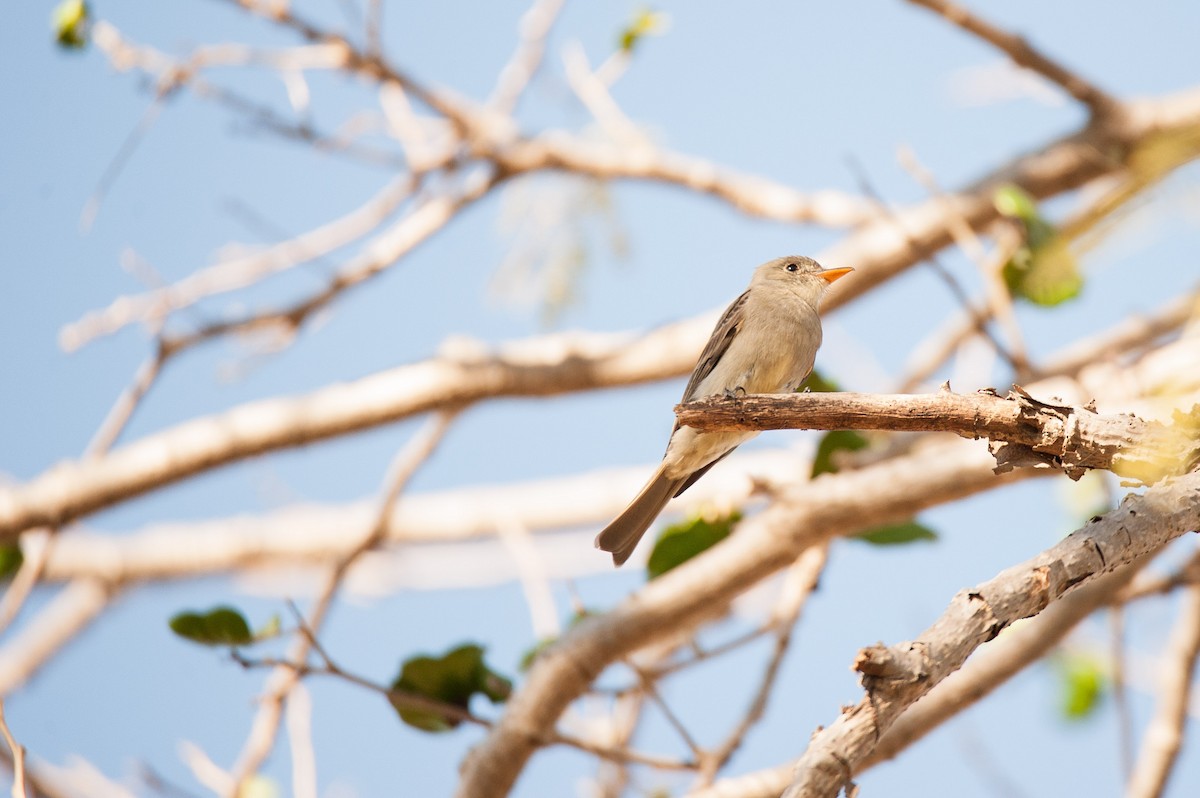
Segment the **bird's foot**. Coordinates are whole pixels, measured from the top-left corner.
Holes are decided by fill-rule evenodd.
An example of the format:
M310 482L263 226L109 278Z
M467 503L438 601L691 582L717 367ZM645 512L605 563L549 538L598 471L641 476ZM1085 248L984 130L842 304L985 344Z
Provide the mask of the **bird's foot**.
M739 400L748 395L745 389L741 386L738 386L732 389L725 389L723 394L726 399L735 400Z

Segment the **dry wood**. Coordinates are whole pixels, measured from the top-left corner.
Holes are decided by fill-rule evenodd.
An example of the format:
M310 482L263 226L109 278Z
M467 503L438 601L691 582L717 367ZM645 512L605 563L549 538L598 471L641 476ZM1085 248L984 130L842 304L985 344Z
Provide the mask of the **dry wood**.
M1093 408L1039 401L1018 387L1005 398L988 391L971 394L878 395L854 393L811 393L784 395L753 395L740 398L714 397L676 407L678 423L707 431L797 429L835 429L949 432L971 439L991 439L999 472L1017 466L1052 466L1077 479L1087 469L1103 469L1150 484L1163 476L1187 472L1196 463L1198 447L1196 432L1200 425L1200 405L1189 415L1177 414L1176 424L1169 426L1127 415L1099 415Z
M973 651L1019 619L1033 616L1055 603L1072 589L1145 558L1186 532L1200 529L1200 471L1151 488L1143 495L1129 497L1116 509L1080 529L1038 556L1001 572L990 581L960 592L940 618L916 640L889 646L878 644L861 650L853 666L861 674L866 696L857 704L847 708L834 723L817 734L796 766L794 779L784 798L831 798L850 785L852 774L872 755L879 741L905 710L961 666Z

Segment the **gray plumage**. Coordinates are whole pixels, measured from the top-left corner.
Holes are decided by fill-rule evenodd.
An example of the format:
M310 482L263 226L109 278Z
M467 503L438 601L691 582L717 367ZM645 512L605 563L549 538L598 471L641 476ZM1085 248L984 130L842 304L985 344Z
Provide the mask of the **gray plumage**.
M764 393L786 393L794 391L810 373L822 336L818 304L831 283L852 269L824 269L811 258L795 256L775 259L756 268L748 289L726 309L701 354L681 399L685 403L709 396ZM597 536L595 546L612 554L615 566L624 563L667 502L680 494L740 444L755 436L756 432L701 432L676 424L661 465L628 507Z

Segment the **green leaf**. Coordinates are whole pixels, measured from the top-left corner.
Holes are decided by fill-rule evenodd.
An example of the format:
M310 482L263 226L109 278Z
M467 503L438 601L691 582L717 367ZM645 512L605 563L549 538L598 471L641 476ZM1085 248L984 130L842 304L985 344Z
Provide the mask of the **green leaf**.
M432 700L467 710L471 698L477 693L484 694L493 704L506 700L512 689L511 681L488 668L483 659L484 649L476 644L466 644L453 649L438 657L423 655L411 657L402 664L401 672L391 685L393 690L423 696ZM418 729L431 732L449 731L457 727L461 721L432 711L414 709L405 705L402 699L394 697L390 700L403 722Z
M1108 689L1108 679L1103 662L1091 653L1067 652L1059 655L1055 659L1062 687L1061 708L1064 717L1069 720L1081 720L1089 716L1098 708Z
M841 390L840 386L833 380L826 377L821 373L814 369L805 380L797 389L797 392L837 392Z
M1036 202L1029 194L1016 185L1008 184L997 189L993 198L994 205L1001 214L1008 217L1029 221L1040 217Z
M905 523L881 526L867 530L855 536L856 539L875 545L884 546L905 544L920 541L937 541L938 535L932 529L915 521Z
M559 640L559 636L551 635L541 639L523 653L517 668L522 672L528 671L536 659L547 649ZM574 613L568 622L567 629L572 629L585 619L597 614L595 611L584 608Z
M736 510L729 514L713 519L699 517L666 527L659 535L647 563L647 578L653 579L658 577L716 544L728 536L732 528L743 516Z
M9 579L17 572L23 563L23 554L19 546L12 544L0 546L0 579Z
M89 5L83 0L64 0L55 9L52 14L52 25L57 43L65 49L81 49L87 46L90 25L91 11Z
M660 35L665 32L669 25L669 16L664 13L654 11L648 8L642 8L635 12L633 17L619 35L619 48L629 54L644 37L651 35Z
M851 430L835 430L826 433L820 440L813 463L811 476L814 478L825 473L836 473L838 469L834 459L835 453L839 451L855 451L863 449L869 445L867 439L859 433Z
M245 618L237 609L221 605L205 613L189 612L181 612L172 617L169 622L171 630L181 637L203 645L218 646L237 646L252 643L255 639Z
M1054 225L1041 216L1034 199L1018 187L1010 185L998 189L994 195L994 203L998 211L1018 224L1024 234L1024 242L1003 267L1002 276L1011 295L1040 306L1051 307L1078 296L1083 286L1083 279L1076 259L1070 248L1068 240L1062 236Z
M254 637L255 641L259 641L279 636L282 628L281 618L277 613L268 619L267 623L254 632Z

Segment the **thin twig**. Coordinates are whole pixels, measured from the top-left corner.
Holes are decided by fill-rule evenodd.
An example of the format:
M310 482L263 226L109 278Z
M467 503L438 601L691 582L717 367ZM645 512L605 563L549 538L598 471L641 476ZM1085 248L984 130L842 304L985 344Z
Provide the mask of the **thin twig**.
M1073 97L1087 106L1093 114L1099 116L1113 112L1119 106L1115 99L1083 78L1035 48L1024 38L1005 31L980 18L964 7L945 0L908 0L914 4L922 6L941 16L953 24L1003 51L1017 64L1041 75L1062 88Z
M928 387L927 382L965 342L978 334L978 324L968 311L960 309L958 313L951 317L940 326L929 332L923 340L913 347L904 368L903 376L895 387L895 393L912 393L923 387Z
M978 332L988 340L997 353L1008 363L1015 373L1023 373L1018 360L996 336L989 327L989 314L974 305L957 279L941 262L932 250L923 249L904 225L901 218L882 197L872 185L860 163L855 159L850 159L849 163L863 194L874 202L882 218L889 219L903 237L914 259L926 263L945 284L961 307L968 313ZM937 201L944 206L948 204L943 197ZM960 214L955 214L956 219L964 219ZM948 229L953 230L953 224Z
M78 320L62 328L59 335L60 345L68 351L73 351L101 336L111 334L134 322L153 323L171 313L193 305L203 299L251 286L266 278L304 263L317 260L375 230L411 196L417 185L411 175L402 175L386 184L380 191L348 214L300 235L255 252L226 259L192 273L176 283L140 294L122 296L104 308L90 312ZM183 348L175 338L161 348L172 354ZM222 328L233 330L226 322Z
M12 755L13 767L13 784L11 792L12 798L26 798L25 748L16 741L7 723L4 713L4 700L0 697L0 731Z
M290 750L290 756L292 768L292 798L318 798L316 759L312 735L312 697L303 683L294 686L289 695L285 711L285 723Z
M504 114L512 114L530 82L542 64L548 38L564 4L563 0L535 0L519 21L519 40L516 49L497 77L496 84L486 104L493 111Z
M624 749L629 747L643 717L647 699L642 691L634 691L617 698L611 710L612 726L611 739L615 748ZM596 779L597 798L617 798L624 795L630 781L629 763L602 759Z
M1112 665L1112 690L1117 718L1118 743L1122 782L1127 783L1132 773L1133 763L1133 729L1126 674L1125 609L1123 605L1118 604L1111 607L1109 611L1111 661Z
M39 609L37 614L9 637L0 651L0 695L7 695L30 678L42 665L90 624L106 609L117 594L117 589L102 580L93 578L81 578L72 581L56 593L48 603Z
M648 675L631 663L628 663L638 677L640 688L659 709L668 723L676 732L691 752L697 762L703 762L706 755L703 749L691 734L684 723L666 702L657 688L655 682L648 677Z
M1012 297L1001 277L1001 269L1011 255L1010 246L998 243L992 256L988 257L982 242L941 186L931 171L923 165L910 147L903 147L899 154L899 162L931 196L940 201L947 216L949 229L958 246L976 266L984 281L991 314L1005 332L1012 357L1017 381L1025 381L1031 372L1023 334L1014 312Z
M84 232L90 229L106 196L158 118L167 100L178 86L170 85L159 89L139 120L123 141L117 152L110 161L88 199L81 214L80 227Z
M254 312L237 319L215 323L166 339L165 346L172 352L192 347L202 342L231 334L244 333L265 329L296 329L346 291L375 277L390 267L406 254L445 226L457 213L484 196L499 182L500 176L489 174L476 174L477 179L468 181L458 194L431 198L379 234L361 254L350 261L321 289L288 306Z
M654 681L660 680L664 677L707 660L716 658L742 647L746 646L770 633L774 627L772 623L765 623L759 627L748 631L718 645L708 648L695 647L691 656L669 662L659 667L645 670L646 675Z
M332 677L377 693L394 705L435 715L460 723L466 723L484 728L492 728L494 722L457 705L436 700L420 694L383 685L339 665L323 653L323 665L316 666L287 658L247 658L235 649L230 653L233 660L246 669L270 668L289 671L298 679L310 676L323 676ZM602 745L554 730L542 736L540 742L545 745L562 745L575 748L613 762L644 765L662 770L694 770L697 765L693 762L665 758L628 749ZM301 634L316 647L316 635L306 623L301 628Z
M383 0L368 0L367 5L364 24L365 51L372 56L379 57L383 54L382 38L383 16Z
M154 353L140 365L131 382L117 399L86 448L84 455L85 459L104 455L112 448L128 425L138 407L155 383L167 361L176 350L168 350L162 339L158 338L155 343Z
M449 410L437 414L395 457L389 467L378 510L369 529L354 548L342 556L329 571L312 609L303 626L310 632L298 637L290 647L287 657L294 662L304 662L323 623L347 571L360 556L373 548L385 538L394 505L418 469L432 454L457 416L457 411ZM267 682L267 689L237 763L232 771L232 791L235 796L249 778L257 772L273 747L285 702L292 688L298 683L299 674L294 668L280 667L273 671Z
M1138 580L1117 596L1116 603L1126 604L1143 598L1166 595L1181 587L1200 584L1200 550L1198 550L1179 568L1163 576L1150 576Z
M758 688L746 712L724 741L702 759L698 783L702 785L711 784L716 775L725 766L740 747L749 731L762 719L784 657L789 649L795 626L809 598L816 587L827 560L828 544L820 544L804 551L786 575L783 591L773 615L771 624L775 629L775 643Z
M1143 735L1142 744L1133 773L1128 782L1126 794L1132 798L1157 798L1163 794L1182 747L1188 704L1192 693L1193 673L1200 651L1200 586L1191 586L1183 596L1183 605L1167 646L1158 683L1159 693L1155 713Z
M41 527L22 532L20 547L23 558L20 566L0 600L0 635L6 630L20 614L33 590L44 574L58 537L56 527Z
M1074 375L1089 365L1101 361L1130 357L1164 337L1177 332L1191 319L1200 317L1200 290L1192 290L1167 302L1148 316L1134 315L1124 319L1113 327L1097 335L1075 342L1044 361L1034 377L1038 379L1054 375Z
M368 53L357 48L343 36L323 28L299 15L290 7L277 4L264 5L252 0L224 0L270 21L290 29L310 42L337 45L345 50L344 67L373 81L395 82L429 107L449 120L464 134L481 135L486 125L477 109L469 102L446 91L435 91L426 87L389 62L379 53Z

